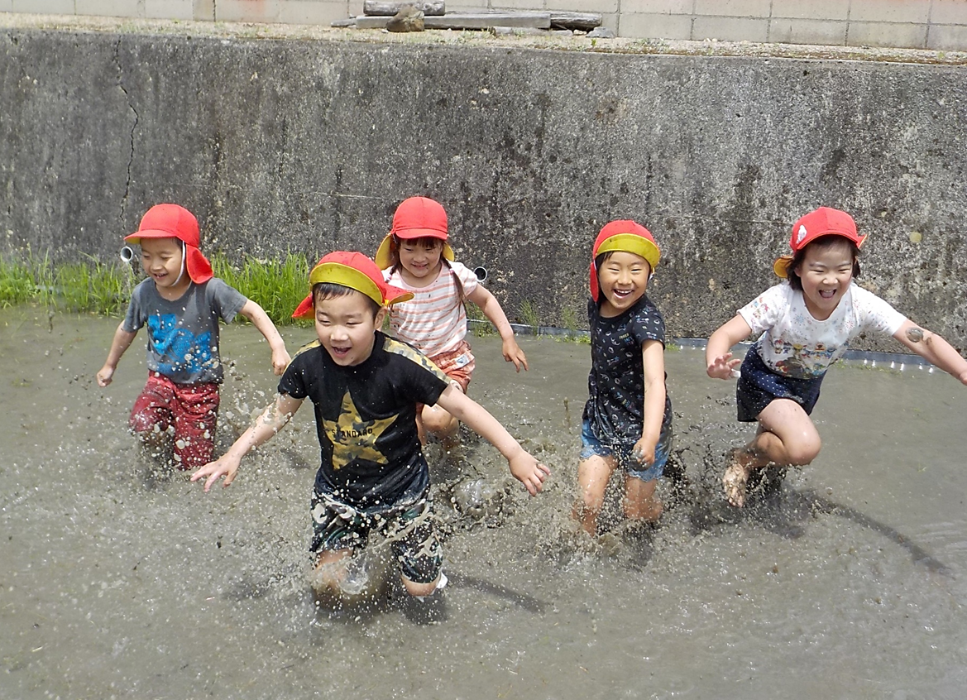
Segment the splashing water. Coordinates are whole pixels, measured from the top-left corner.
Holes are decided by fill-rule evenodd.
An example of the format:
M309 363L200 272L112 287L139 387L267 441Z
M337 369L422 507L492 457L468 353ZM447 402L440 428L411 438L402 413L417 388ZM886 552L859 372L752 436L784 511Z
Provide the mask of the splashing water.
M620 515L620 479L614 479L602 523L608 537L590 540L570 520L589 347L545 338L520 338L533 369L517 375L503 363L496 338L471 339L479 363L469 392L554 472L542 495L529 499L495 449L464 431L462 446L448 454L436 443L427 447L448 577L446 619L422 626L405 616L394 561L379 572L364 558L349 585L359 594L378 578L371 607L329 611L315 602L309 584L309 494L319 457L311 410L302 410L285 430L243 462L236 484L206 495L179 471L150 472L126 429L127 414L144 381L143 334L123 358L112 386L102 391L92 380L106 353L117 320L61 316L16 309L0 311L0 348L7 370L0 392L6 410L0 420L0 514L2 695L12 697L306 697L315 695L581 698L610 696L697 697L958 697L967 680L961 652L967 647L967 559L962 417L967 411L967 392L943 372L862 371L850 364L832 369L814 416L825 446L814 464L759 484L742 512L725 505L719 485L725 452L751 438L753 427L734 422L734 383L707 380L700 351L667 351L668 384L675 411L675 468L660 487L667 509L658 528L633 528ZM221 352L228 366L216 448L222 451L276 392L266 345L251 326L227 326ZM310 340L309 330L286 329L290 349Z

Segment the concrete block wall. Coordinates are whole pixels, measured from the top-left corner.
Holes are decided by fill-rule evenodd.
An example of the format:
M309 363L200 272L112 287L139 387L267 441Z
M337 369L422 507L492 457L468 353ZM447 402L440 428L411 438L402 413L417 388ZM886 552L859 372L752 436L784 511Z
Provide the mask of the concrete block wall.
M706 40L911 48L941 50L967 50L967 0L455 0L447 3L448 11L477 10L547 10L597 12L603 16L604 25L624 37L673 40ZM68 15L95 15L183 20L329 25L332 21L361 14L363 0L0 0L0 11Z
M621 0L618 30L621 35L670 39L739 41L854 46L894 47L945 50L964 50L967 46L967 0Z

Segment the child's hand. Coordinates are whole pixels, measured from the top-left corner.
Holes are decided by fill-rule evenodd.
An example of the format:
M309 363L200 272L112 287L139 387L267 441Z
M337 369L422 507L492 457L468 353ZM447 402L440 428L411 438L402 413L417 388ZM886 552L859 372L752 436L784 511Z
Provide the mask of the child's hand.
M284 347L272 352L272 359L273 371L275 375L280 376L283 374L291 359Z
M510 470L513 476L524 484L532 497L542 490L544 481L551 471L544 465L540 463L530 454L522 450L517 455L509 460Z
M707 373L709 377L726 380L732 378L737 378L739 372L735 368L742 363L742 359L732 359L732 353L726 353L726 354L715 358L707 367Z
M240 460L233 460L227 454L214 461L205 465L192 474L189 481L194 482L203 478L207 478L204 485L204 491L207 493L220 476L225 476L223 487L228 487L232 482L236 475L240 464Z
M107 387L112 381L113 375L115 368L105 365L98 371L96 376L97 382L100 387Z
M640 464L646 467L650 467L655 461L655 452L656 442L642 437L635 444L632 451L632 456Z
M518 373L522 365L525 370L529 369L525 355L513 338L509 338L503 341L502 348L502 353L505 361L513 363Z

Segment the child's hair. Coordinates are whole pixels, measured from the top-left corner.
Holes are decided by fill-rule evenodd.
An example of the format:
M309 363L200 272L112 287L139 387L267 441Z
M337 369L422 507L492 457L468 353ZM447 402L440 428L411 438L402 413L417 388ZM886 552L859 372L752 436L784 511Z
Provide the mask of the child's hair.
M393 262L390 272L395 272L399 270L401 266L399 251L401 240L396 234L392 234L390 238L390 251ZM444 242L439 238L428 236L405 240L415 243L424 247L435 247L438 242L443 246ZM460 303L462 304L466 302L466 294L461 281L456 275L453 275L458 292ZM441 263L449 269L451 268L450 262L445 256L441 255Z
M352 293L356 293L365 298L370 305L372 310L374 320L382 307L368 296L350 287L336 283L326 282L321 282L314 285L312 289L313 305L317 304L321 301L338 297L346 296Z
M594 262L597 269L600 270L601 266L612 256L614 251L608 251L603 253L602 253L595 258Z
M842 236L836 235L826 235L816 239L794 253L793 257L787 264L787 278L791 287L795 290L802 291L802 282L795 270L803 263L807 251L814 246L823 250L831 248L837 245L844 245L849 247L852 255L852 278L857 279L860 275L860 267L858 258L860 253L859 247L852 241Z

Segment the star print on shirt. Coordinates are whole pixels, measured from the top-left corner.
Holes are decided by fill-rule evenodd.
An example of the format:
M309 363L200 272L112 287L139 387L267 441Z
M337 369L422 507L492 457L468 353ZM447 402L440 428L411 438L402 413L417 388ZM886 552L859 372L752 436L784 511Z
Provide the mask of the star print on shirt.
M348 390L343 399L338 421L324 421L324 429L333 446L332 465L334 469L338 470L350 463L354 459L363 459L380 464L389 464L388 460L375 446L375 442L392 423L396 420L396 416L370 421L363 421Z

